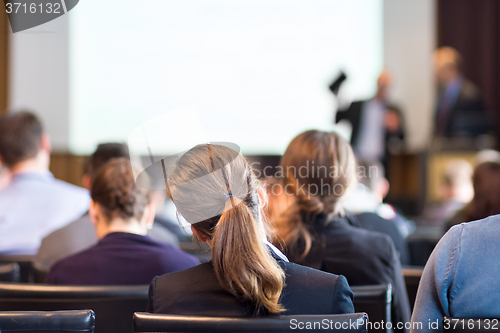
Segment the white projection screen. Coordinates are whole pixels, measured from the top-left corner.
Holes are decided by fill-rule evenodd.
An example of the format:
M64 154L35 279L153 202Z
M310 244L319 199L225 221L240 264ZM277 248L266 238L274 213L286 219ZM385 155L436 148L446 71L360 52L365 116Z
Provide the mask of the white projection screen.
M169 112L183 112L184 108L195 109L199 118L191 130L198 131L200 123L207 141L227 141L237 143L245 154L282 154L289 141L301 131L313 128L334 130L333 117L337 102L328 88L341 69L349 76L342 89L343 94L352 98L366 98L374 94L376 78L383 65L383 0L139 0L83 0L71 13L69 23L70 150L75 153L91 153L99 142L119 141L126 142L129 135L140 125ZM154 154L169 154L179 152L171 134L166 145L157 133L152 135L150 145L157 147ZM168 134L180 130L174 122L165 121L155 126ZM198 136L183 126L184 136Z

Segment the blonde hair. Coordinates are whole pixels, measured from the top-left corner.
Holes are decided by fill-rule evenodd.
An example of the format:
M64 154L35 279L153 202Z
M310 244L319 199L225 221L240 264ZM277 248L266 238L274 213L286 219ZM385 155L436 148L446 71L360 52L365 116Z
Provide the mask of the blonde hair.
M248 163L240 154L229 148L221 145L203 144L193 148L181 157L172 173L168 178L168 191L179 212L193 227L212 241L212 261L216 275L221 286L242 301L253 302L258 312L263 308L271 313L279 313L285 311L279 301L284 285L285 273L271 255L264 242L265 230L262 223L258 192L259 184Z
M339 201L345 194L350 191L357 182L356 171L356 160L350 145L336 133L311 130L300 134L291 141L282 157L280 165L284 173L283 183L288 194L293 194L295 201L284 214L286 229L278 232L284 239L288 248L294 249L299 241L303 242L304 249L298 258L291 258L295 260L302 260L311 250L313 240L310 231L314 225L316 216L323 215L328 219L334 215L344 213ZM300 170L306 166L307 171L305 175ZM293 256L292 250L289 255Z

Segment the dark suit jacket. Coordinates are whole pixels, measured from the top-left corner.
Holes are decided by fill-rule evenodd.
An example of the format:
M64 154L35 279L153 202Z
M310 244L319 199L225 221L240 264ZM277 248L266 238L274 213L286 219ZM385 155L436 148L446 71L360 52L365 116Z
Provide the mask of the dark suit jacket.
M46 278L46 282L50 284L69 285L147 285L153 277L162 274L187 269L200 263L196 258L168 244L158 242L147 236L128 233L115 232L107 235L95 245L83 251L58 262L53 266Z
M357 146L360 135L361 123L364 116L364 104L369 101L362 100L364 101L356 101L352 102L350 106L346 109L342 109L337 111L336 115L335 124L343 120L346 120L351 123L352 128L352 132L350 142L353 147ZM404 119L402 114L398 112L399 116L402 130L396 133L390 133L386 132L385 137L385 150L387 155L388 143L389 141L395 138L401 140L405 140L404 125Z
M259 315L268 315L265 311L257 311L254 305L243 302L221 287L218 281L211 262L208 262L181 272L166 274L155 278L150 285L148 311L155 313L207 316L244 317ZM306 267L287 262L275 257L286 274L286 284L281 296L281 302L286 310L285 315L312 314L341 314L354 312L352 291L344 277L326 273Z
M296 248L286 250L285 254L293 261L299 264L323 270L331 273L345 275L350 285L370 285L390 283L393 287L392 320L394 327L397 322L410 322L410 308L406 289L397 252L389 236L352 225L351 216L334 218L328 222L324 216L320 215L314 218L314 227L310 228L313 239L312 247L309 253L304 259L300 259L300 255L303 251L303 244L298 243Z
M439 129L439 122L440 106L438 101L437 109L435 116L435 121L436 127L435 132L437 136L450 137L466 136L473 137L487 132L492 129L491 122L487 113L478 88L471 82L467 80L463 80L456 100L450 102L450 107L446 110L447 114L444 129Z
M353 101L348 109L338 110L336 114L335 124L343 120L346 120L351 123L352 127L352 131L350 143L354 146L357 144L359 137L359 133L361 122L363 116L364 104L367 101Z
M354 216L359 223L359 226L366 229L382 233L388 235L392 240L396 249L399 254L401 265L411 265L410 259L408 245L396 226L392 221L385 219L375 213L366 212L368 213L364 213L358 214Z

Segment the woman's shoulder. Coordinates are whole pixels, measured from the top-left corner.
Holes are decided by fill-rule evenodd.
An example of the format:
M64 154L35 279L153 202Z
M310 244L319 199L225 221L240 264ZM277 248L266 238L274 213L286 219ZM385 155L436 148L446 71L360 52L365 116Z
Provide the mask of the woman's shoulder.
M287 308L287 314L316 314L339 313L349 313L354 312L352 301L353 297L352 292L344 276L325 272L293 263L281 262L280 264L284 270L286 275L285 286L282 296L283 305Z
M341 222L334 220L325 227L323 235L326 245L326 249L327 253L338 250L344 252L349 251L353 251L365 253L374 253L386 256L390 258L392 256L392 252L395 251L392 239L387 235L380 232L370 230L355 226L350 224L345 220Z
M202 281L209 280L216 278L211 261L206 263L200 264L184 270L168 273L162 275L157 278L156 284L160 286L165 285L171 287L178 284L181 286L198 281Z
M287 288L298 288L306 290L316 290L314 289L328 290L328 287L333 292L339 281L345 279L343 276L322 271L309 267L289 262L279 262L286 275L285 281Z

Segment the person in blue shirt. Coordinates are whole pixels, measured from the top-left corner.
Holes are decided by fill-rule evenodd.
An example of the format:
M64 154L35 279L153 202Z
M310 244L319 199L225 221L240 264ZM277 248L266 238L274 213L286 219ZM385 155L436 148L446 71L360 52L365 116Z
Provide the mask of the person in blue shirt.
M53 266L46 278L46 282L50 284L69 285L141 285L149 284L154 277L161 274L183 270L200 264L195 257L185 253L169 244L158 242L147 236L148 229L152 227L155 214L155 210L149 196L149 190L141 188L136 184L130 161L123 158L113 159L98 170L92 181L91 190L91 202L89 212L90 218L94 224L99 242L86 250L61 260Z
M49 137L43 130L40 120L33 114L26 112L16 112L4 115L0 119L0 154L1 164L9 169L12 179L9 185L0 190L0 254L35 254L39 248L42 238L53 231L62 227L79 217L88 209L90 199L87 190L77 187L56 179L48 170L51 150Z
M500 251L500 215L494 215L482 220L457 225L451 228L439 242L430 257L425 267L419 286L412 318L412 333L423 332L429 332L436 333L443 332L443 317L488 318L498 318L500 314L500 279L500 262L498 258ZM430 326L429 322L435 324Z

